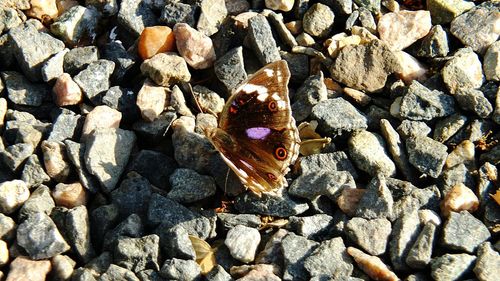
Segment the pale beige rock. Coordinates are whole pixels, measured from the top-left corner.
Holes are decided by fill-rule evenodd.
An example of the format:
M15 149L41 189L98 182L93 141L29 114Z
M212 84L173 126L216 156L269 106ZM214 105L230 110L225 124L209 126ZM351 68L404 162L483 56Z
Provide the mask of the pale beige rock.
M8 273L6 281L45 281L47 276L51 269L51 265L50 261L46 260L41 260L35 261L23 256L18 256L10 265L10 269Z
M273 10L278 10L286 12L290 11L293 8L295 0L265 0L265 6L270 9Z
M56 142L44 140L41 144L41 148L43 155L43 160L45 169L48 175L57 182L64 182L67 178L71 171L71 167L67 158L66 149L64 144L60 142Z
M30 194L27 184L21 180L13 180L11 181L5 181L0 184L0 212L4 214L10 214L14 212L29 198Z
M371 102L371 98L365 93L361 91L347 87L346 86L343 90L343 93L360 105L363 106L364 106L370 103Z
M421 225L425 225L425 224L430 222L438 226L441 225L442 221L439 215L435 212L431 210L427 209L423 209L418 211L419 218Z
M333 36L329 39L325 41L325 45L327 46L327 51L332 58L336 58L341 49L348 45L358 45L362 43L362 38L358 35L351 35L349 36L345 33L338 33Z
M7 111L7 100L4 98L0 98L0 128L2 128L4 124L5 115Z
M277 280L281 280L276 274L280 275L280 269L276 265L270 264L257 264L255 265L249 265L233 266L230 270L231 276L238 278L237 280L242 281L264 280L273 281Z
M459 183L454 186L445 196L441 204L441 211L443 216L449 216L451 211L458 212L466 210L472 213L478 209L479 205L479 201L477 197L471 189L466 186L462 183Z
M66 207L71 209L72 208L83 205L86 205L87 199L87 193L85 189L80 182L76 182L71 184L67 184L61 183L57 184L52 192L52 196L57 206L61 206Z
M381 17L378 23L378 30L381 40L385 42L391 50L402 50L409 46L429 33L432 26L430 12L428 11L420 10L418 11L400 11L396 13L392 12L386 14Z
M447 168L451 168L463 163L466 164L470 164L474 162L475 158L475 148L474 143L469 140L466 140L461 143L455 147L455 148L448 156L446 162L446 166Z
M394 281L400 280L395 273L391 271L388 267L380 258L366 254L360 250L353 247L348 247L347 252L355 261L358 265L358 267L370 277L375 280Z
M216 57L214 47L211 38L191 27L185 23L179 23L174 26L173 30L176 40L177 50L190 66L196 69L205 69L210 67L214 64Z
M341 211L350 216L354 216L359 202L366 190L364 189L360 189L344 188L341 193L341 194L337 199L337 204Z
M234 23L235 26L239 28L247 29L249 20L255 16L259 14L255 12L245 12L233 17Z
M6 242L2 240L0 240L0 267L6 264L9 260L9 253L8 246Z
M122 113L105 105L101 105L96 107L90 112L86 116L82 131L82 139L86 139L86 137L92 133L95 129L100 128L118 128L122 117Z
M426 75L428 71L426 67L415 58L409 54L403 51L396 51L394 53L399 62L401 67L396 73L400 79L409 84L411 81L416 80L421 81L426 79Z
M285 23L286 28L294 35L296 36L303 32L302 23L302 21L298 20L297 21L293 21Z
M487 50L484 56L483 62L483 66L484 74L487 80L500 81L500 41L496 41L496 42L490 45Z
M42 21L45 21L49 19L55 19L58 15L58 9L56 4L56 0L30 0L31 8L25 12L27 16L31 17L36 18Z
M72 79L70 75L66 73L64 73L58 77L54 85L53 90L54 103L59 106L75 105L80 103L82 100L82 93L81 89L76 82Z
M441 70L443 80L452 95L461 89L477 89L481 87L484 81L484 77L481 62L477 54L471 48L462 48L454 54L453 58L449 60Z
M56 255L58 256L54 256L51 260L52 268L51 274L52 274L57 278L59 278L56 280L71 280L71 278L76 262L72 260L72 259L65 255Z
M316 42L314 38L310 35L304 32L299 35L298 35L296 39L297 43L301 46L307 46L305 47L313 46Z
M160 53L155 55L151 58L146 60L141 64L140 68L142 73L153 80L156 84L164 86L169 86L169 85L180 81L189 82L191 78L191 74L190 73L185 59L175 53L170 52L166 53Z
M138 93L136 103L141 113L142 118L147 121L151 122L158 118L165 108L167 99L167 88L155 84L155 83L148 79L144 81L143 85Z

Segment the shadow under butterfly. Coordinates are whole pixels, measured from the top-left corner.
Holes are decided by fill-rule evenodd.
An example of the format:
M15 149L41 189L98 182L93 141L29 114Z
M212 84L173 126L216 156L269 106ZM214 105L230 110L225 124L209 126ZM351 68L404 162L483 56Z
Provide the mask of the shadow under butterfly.
M205 135L220 153L223 159L239 178L245 187L258 195L264 192L269 192L287 186L285 176L290 170L289 166L295 162L299 154L300 141L299 132L291 113L290 100L288 94L288 83L291 75L286 61L281 60L266 65L251 76L235 89L227 101L219 117L218 127L207 127L203 128Z

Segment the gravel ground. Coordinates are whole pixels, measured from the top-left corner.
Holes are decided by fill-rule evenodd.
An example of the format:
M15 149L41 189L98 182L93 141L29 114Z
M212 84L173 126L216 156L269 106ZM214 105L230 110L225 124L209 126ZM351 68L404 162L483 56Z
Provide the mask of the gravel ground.
M500 192L498 183L500 104L500 3L495 1L431 0L424 1L362 0L2 0L0 10L0 280L70 280L74 281L111 280L466 280L494 281L500 277ZM235 88L262 66L285 59L291 74L289 85L290 107L302 140L301 154L286 176L288 187L259 195L247 190L203 133L207 126L216 127L225 103ZM244 112L248 121L263 118L258 112Z

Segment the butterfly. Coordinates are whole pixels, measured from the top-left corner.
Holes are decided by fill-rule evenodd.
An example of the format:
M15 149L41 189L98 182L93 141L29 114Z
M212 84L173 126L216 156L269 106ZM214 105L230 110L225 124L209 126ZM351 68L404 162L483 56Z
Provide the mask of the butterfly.
M288 94L288 84L290 77L290 72L286 61L281 60L266 65L248 78L234 90L228 99L219 117L218 127L210 127L204 128L205 135L220 153L223 159L239 178L245 187L258 195L264 192L269 192L288 185L285 176L289 171L289 166L295 162L299 154L300 140L295 121L291 114L290 100Z

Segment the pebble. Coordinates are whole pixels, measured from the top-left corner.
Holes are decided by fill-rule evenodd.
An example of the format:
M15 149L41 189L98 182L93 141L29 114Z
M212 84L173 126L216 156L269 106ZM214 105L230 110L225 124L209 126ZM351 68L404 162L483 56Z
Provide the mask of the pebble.
M278 48L272 34L271 26L265 17L261 15L257 15L250 18L248 22L248 32L247 39L260 62L264 65L281 59Z
M9 242L13 239L15 234L16 228L16 224L12 218L3 214L4 213L0 213L0 240L3 240Z
M396 57L389 48L377 40L375 40L363 45L348 45L341 49L336 59L330 69L331 75L333 79L355 89L368 92L376 92L382 90L389 75L400 69L400 66ZM363 64L362 61L372 61L370 65Z
M90 64L99 60L98 48L94 46L87 46L85 47L77 47L70 50L67 53L64 57L63 65L64 71L72 75L75 75L86 68Z
M379 20L377 28L381 40L385 42L391 50L396 51L403 50L428 34L432 26L431 19L431 15L429 11L400 11L396 13L388 13L382 16ZM405 34L405 36L400 36L400 34Z
M223 22L226 18L228 13L224 0L202 0L200 4L200 8L201 12L196 26L197 30L203 33L207 36L211 36L219 31Z
M454 114L442 119L437 122L435 126L433 137L436 140L443 143L450 139L454 135L461 129L463 128L468 119L466 116L458 114Z
M473 265L476 260L476 257L465 253L459 254L445 254L441 256L434 257L431 262L431 275L434 280L438 281L453 280L457 280L462 278L472 271Z
M185 260L174 258L172 259L167 259L162 266L160 271L160 275L164 278L172 280L201 280L201 273L199 265L193 260Z
M64 72L63 64L65 55L70 51L70 50L66 48L54 55L46 61L43 65L41 69L42 78L44 82L47 82L52 81L56 79L61 76Z
M414 180L416 177L414 172L409 164L408 157L402 141L400 136L387 119L382 119L380 122L381 131L387 143L388 149L396 166L403 174L407 180ZM430 130L423 122L422 124L426 127Z
M19 256L14 259L10 265L10 268L5 281L27 280L36 281L44 281L52 268L50 261L46 260L31 260L29 257Z
M228 51L222 56L218 58L214 64L214 71L219 81L223 83L227 93L231 93L233 89L234 89L245 80L247 79L247 74L245 70L243 58L243 47L238 47Z
M300 279L305 280L309 277L305 269L305 261L308 256L319 246L319 243L308 239L304 237L296 235L292 233L288 233L281 241L281 247L284 259L283 280L291 280Z
M274 193L264 194L260 197L252 193L244 193L235 198L234 206L240 213L255 213L263 215L282 217L287 217L300 214L306 211L309 207L305 202L298 200L289 196L287 192L283 189L278 189Z
M128 269L134 272L138 272L147 269L159 270L158 260L160 239L157 235L153 234L152 235L144 236L140 238L119 238L113 252L114 261L118 265Z
M125 49L123 45L120 41L113 41L108 43L101 48L101 58L115 62L115 68L111 77L117 81L115 82L121 82L128 71L132 69L136 62L137 58L129 53Z
M420 269L425 268L431 261L433 250L433 246L437 237L437 233L438 229L436 225L432 222L427 222L423 227L415 241L415 242L411 247L406 258L406 262L411 268L415 268Z
M77 182L69 184L61 183L57 184L52 192L52 196L54 200L58 206L62 206L68 208L73 208L79 206L86 205L87 201L87 194L85 189L80 182Z
M493 2L487 2L472 8L453 19L450 25L450 32L466 46L471 47L472 49L480 54L484 54L488 47L498 39L500 32L496 27L500 21L500 17L498 13L500 11L500 7L499 3Z
M291 11L294 5L294 1L292 0L265 0L265 6L270 9L273 10L278 10L286 12Z
M357 167L372 176L379 174L379 173L386 176L393 176L396 172L396 168L394 163L389 157L385 149L385 143L380 135L364 130L356 133L351 136L348 141L349 153Z
M9 251L8 246L6 242L2 240L0 240L0 266L3 266L7 264L9 260Z
M447 157L448 157L447 148L446 146L428 137L424 136L415 136L407 139L406 143L406 147L408 154L409 158L409 162L422 173L430 176L436 179L441 173Z
M49 188L47 186L41 185L34 191L32 193L29 198L20 209L19 212L18 217L21 221L34 214L38 212L43 212L49 216L55 206L54 200L52 199Z
M137 95L136 104L140 111L143 119L149 122L151 122L159 118L160 115L164 110L168 102L167 97L167 88L162 86L155 85L150 79L146 79L143 84Z
M500 254L494 250L490 242L485 242L479 246L477 252L477 257L475 265L473 270L475 274L479 280L494 280L500 273Z
M167 2L161 11L160 22L165 23L167 26L172 27L177 23L186 23L192 26L196 26L195 16L198 6L180 2Z
M51 271L54 276L57 280L68 280L72 277L76 263L76 262L69 257L65 255L57 255L51 259L52 270Z
M140 281L133 272L127 269L114 264L110 264L108 268L99 278L100 281L126 280L129 281Z
M333 134L342 135L354 131L367 128L367 119L364 114L343 98L336 98L332 99L328 99L320 102L313 107L311 113L312 119L318 120L319 126L319 130L329 135L335 135Z
M205 69L211 67L216 59L214 47L211 38L191 27L185 23L179 23L174 26L173 31L175 36L177 49L179 53L193 69Z
M499 65L500 57L500 42L495 42L489 46L484 56L483 61L483 69L486 80L491 81L500 81L500 63Z
M361 217L366 219L385 218L391 218L393 215L393 209L394 201L391 194L390 190L388 188L385 177L381 175L372 178L368 185L367 184L366 190L362 195L356 207L355 211L356 217Z
M0 98L0 126L2 129L4 125L4 121L5 115L7 112L7 100L4 98ZM4 91L3 90L3 83L4 82L0 82L0 92ZM2 81L2 79L0 79L0 81Z
M53 179L58 182L64 182L70 174L72 169L67 158L65 146L62 142L47 141L43 141L41 144L41 148L43 153L43 160L45 169L48 175Z
M323 73L311 76L306 79L301 86L294 95L294 101L292 105L292 115L298 123L299 122L304 121L311 113L313 107L320 102L327 99L327 89L324 80Z
M223 99L215 92L207 88L202 86L197 85L193 87L193 93L200 107L203 111L210 112L217 114L222 112L225 103Z
M333 25L335 16L332 10L328 6L318 3L311 6L304 15L302 24L304 31L308 33L313 36L320 37L325 37L331 32Z
M66 146L66 151L69 159L74 166L77 172L81 184L88 190L94 193L98 190L99 185L96 178L95 178L90 174L85 166L85 162L84 158L85 152L85 144L76 143L70 140L67 140L63 142Z
M138 48L138 53L140 57L144 60L148 59L159 53L166 52L170 52L174 51L175 47L176 38L173 33L171 28L167 26L153 26L149 27L145 27L140 36L139 35Z
M355 261L362 271L375 280L380 280L395 281L399 279L395 273L389 269L387 265L383 263L381 259L377 257L368 255L357 249L353 247L348 247L347 252Z
M390 221L384 218L369 220L357 217L353 217L346 225L344 230L349 238L360 247L371 255L377 256L385 253L391 231L391 225Z
M32 144L19 143L7 147L2 151L0 151L0 158L10 171L15 172L22 168L22 165L27 158L33 154L34 148Z
M92 259L95 255L94 249L91 241L90 230L90 225L88 213L86 206L78 206L68 210L65 214L64 222L65 236L69 243L73 252L75 253L79 260L85 263Z
M17 227L17 242L29 255L33 259L45 259L50 258L65 252L70 249L70 247L65 240L50 217L44 213L38 212L29 217ZM44 237L44 239L40 241L40 237Z
M87 0L86 3L87 6L92 6L96 8L104 17L114 16L118 12L119 6L117 1L115 0L103 0L105 1L97 0Z
M117 244L119 239L126 238L139 238L144 236L144 227L143 223L141 219L137 214L133 213L127 217L112 229L107 231L103 238L102 248L111 251L116 250ZM131 213L129 212L122 212L122 216L124 215L123 213ZM118 208L122 208L119 205ZM160 237L161 240L164 237ZM127 243L125 241L124 245Z
M334 171L327 170L323 171L312 171L301 175L293 181L288 190L289 194L295 196L312 200L316 199L320 196L326 196L333 199L339 196L344 189L352 188L356 188L354 179L350 173L345 171Z
M7 96L10 101L17 105L38 106L42 105L43 100L45 99L49 92L48 87L45 85L37 83L33 83L20 73L13 71L5 71L0 73L1 78L5 81L5 87L7 92Z
M242 262L247 263L252 261L255 259L256 251L261 239L260 234L257 229L247 227L242 225L238 225L228 231L224 244L227 246L232 256L236 259Z
M466 140L459 144L458 144L448 156L446 162L446 168L450 168L460 164L466 164L467 166L474 165L475 157L475 148L473 142Z
M336 201L339 208L342 212L350 216L355 216L358 204L361 199L366 191L365 189L353 189L347 188L342 190L342 192Z
M471 48L465 48L457 51L450 60L446 63L441 72L443 80L451 94L455 94L458 90L471 89L475 89L480 88L484 81L484 77L481 63L477 54L473 52Z
M449 47L448 36L446 32L441 25L433 25L428 34L423 38L420 47L417 52L417 56L422 57L432 58L439 57L443 57L447 55L449 51Z
M191 75L187 67L187 63L183 58L179 56L174 53L159 53L151 58L146 60L141 64L140 68L142 73L147 76L159 85L163 86L167 86L173 83L182 81L187 82L191 79Z
M97 10L92 7L85 7L78 5L76 5L64 11L50 26L50 31L70 46L74 46L83 40L89 40L89 36L95 35L98 25L99 14Z
M82 100L82 92L78 84L73 80L69 74L63 72L57 79L52 90L53 92L54 101L57 106L61 106L75 105L79 104Z
M353 265L348 255L342 238L339 237L323 241L305 260L304 265L305 269L309 272L312 278L318 277L329 276L336 278L340 278L350 276L353 270Z
M27 185L24 181L18 180L13 180L11 181L7 181L0 183L0 211L5 214L10 214L14 212L21 207L23 203L27 201L30 195L30 193Z
M334 218L332 216L325 214L315 214L317 215L299 217L293 216L289 217L288 223L286 226L288 230L292 231L297 234L312 240L324 240L325 237L330 237L330 233L333 227L334 222Z
M455 18L470 9L474 7L474 4L470 2L461 0L429 0L427 4L427 8L431 14L433 24L446 24L451 22Z
M85 119L82 130L82 140L88 139L94 131L98 129L114 129L119 127L121 120L122 116L121 112L104 105L94 107L88 114Z
M119 128L97 128L90 134L85 143L86 148L85 155L85 163L88 170L91 174L97 177L104 191L109 192L113 190L118 182L119 178L128 162L131 151L136 141L136 135L131 131L124 130ZM103 166L101 163L108 163L108 165Z
M396 72L399 78L408 83L414 80L425 80L428 69L414 57L407 53L403 51L396 51L395 54L399 62L401 69Z
M167 196L167 197L181 203L191 203L205 199L214 195L216 191L216 187L214 179L212 177L198 174L196 171L181 168L175 170L170 177L170 183L171 189Z
M23 181L31 188L39 185L48 183L52 179L47 174L44 169L41 165L40 161L37 155L33 154L33 155L29 156L24 165L21 176L21 180Z
M167 253L167 258L173 258L175 257L184 259L191 260L196 258L196 253L188 233L184 228L180 226L175 226L171 227L161 224L155 231L160 238L160 244L161 250Z
M138 152L130 162L127 168L127 171L135 171L148 180L151 184L155 186L166 190L169 184L169 179L170 175L174 172L178 165L173 158L162 153L156 151L143 149Z
M224 268L222 266L218 265L216 265L205 277L207 281L229 281L233 280L230 274L226 272Z
M455 212L451 212L448 219L444 223L442 233L442 241L444 246L451 249L462 251L473 254L479 245L490 238L490 233L487 228L482 222L467 211L462 211L459 213Z
M129 32L132 36L137 37L141 34L145 27L153 26L157 24L158 19L153 10L152 4L151 2L145 3L139 0L124 0L120 3L120 7L117 16L118 24Z
M110 88L110 78L113 72L115 67L115 63L108 60L100 59L100 60L90 63L85 69L80 72L74 77L74 81L80 86L83 92L87 98L92 100L98 95L106 91Z
M390 259L392 263L395 270L409 270L407 263L406 265L406 260L412 245L413 245L417 239L422 227L420 223L418 212L414 211L408 213L404 213L394 222L391 235L391 239L389 242L389 249Z

